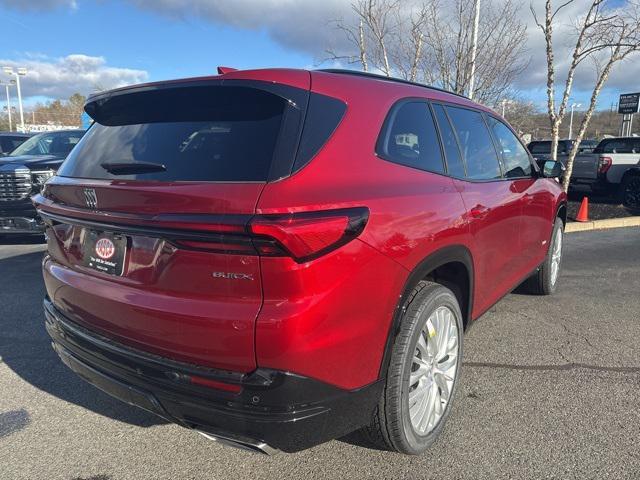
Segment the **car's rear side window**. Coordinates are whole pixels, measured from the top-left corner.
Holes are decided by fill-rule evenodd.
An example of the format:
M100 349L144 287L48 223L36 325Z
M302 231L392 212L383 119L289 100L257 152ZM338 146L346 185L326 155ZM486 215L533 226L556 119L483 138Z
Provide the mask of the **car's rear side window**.
M436 128L428 104L421 101L409 101L395 106L391 112L377 146L377 152L383 158L395 163L431 172L444 173L444 165Z
M25 137L21 137L17 136L16 137L10 136L2 136L0 139L0 143L1 151L6 153L10 152L26 141L29 138Z
M285 110L289 104L283 97L256 88L244 87L208 87L177 88L160 91L144 91L115 98L111 106L107 101L94 116L96 121L60 169L59 176L104 179L122 179L168 181L267 181L274 156L279 150L278 142ZM142 169L138 172L124 169L118 174L105 166L112 164L160 164L164 169ZM298 136L287 134L292 143Z
M470 109L446 106L447 111L456 131L463 157L466 163L467 177L472 180L483 180L500 179L502 175L496 151L491 137L481 113Z
M551 142L543 141L537 141L535 142L531 142L528 146L529 151L533 154L549 154L551 149Z
M456 137L445 112L443 107L438 104L432 104L433 108L440 132L446 158L447 168L448 173L454 177L461 178L465 178L465 172Z
M634 150L633 139L612 139L602 141L594 151L594 153L610 153L614 154L618 153L635 153Z

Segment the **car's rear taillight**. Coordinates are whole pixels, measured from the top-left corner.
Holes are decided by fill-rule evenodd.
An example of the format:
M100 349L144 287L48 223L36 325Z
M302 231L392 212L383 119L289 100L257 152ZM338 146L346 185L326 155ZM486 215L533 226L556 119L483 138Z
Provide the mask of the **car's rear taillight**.
M369 212L367 208L360 207L316 212L305 212L282 215L260 215L253 218L249 224L249 231L259 239L273 239L292 257L299 262L308 261L323 255L349 242L358 236L363 230L368 220ZM260 254L272 256L278 253L265 251L256 245Z
M598 173L601 174L605 174L610 168L612 164L612 158L608 157L599 157L598 166Z
M227 225L222 221L214 226L207 225L207 230L215 230L196 238L182 237L179 233L171 240L175 245L187 249L232 254L271 256L289 256L300 263L317 258L351 241L362 232L368 220L369 210L364 207L320 211L294 213L282 215L255 215L239 230L236 223ZM195 226L191 228L206 229Z

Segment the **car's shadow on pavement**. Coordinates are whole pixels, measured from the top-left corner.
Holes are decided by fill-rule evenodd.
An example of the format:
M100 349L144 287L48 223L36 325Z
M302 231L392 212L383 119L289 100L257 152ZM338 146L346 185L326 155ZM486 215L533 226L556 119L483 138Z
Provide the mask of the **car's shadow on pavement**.
M45 330L42 303L45 292L41 272L41 260L44 254L40 251L0 259L0 342L0 360L26 382L49 394L107 417L134 425L147 427L166 422L144 411L125 404L109 396L83 381L65 366L52 349L49 337Z

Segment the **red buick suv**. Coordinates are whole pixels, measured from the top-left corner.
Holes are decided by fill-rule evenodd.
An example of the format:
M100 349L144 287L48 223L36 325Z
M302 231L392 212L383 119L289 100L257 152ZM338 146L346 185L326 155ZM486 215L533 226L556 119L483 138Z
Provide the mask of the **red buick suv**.
M494 112L462 96L410 82L351 71L274 69L243 71L221 68L217 76L146 84L99 93L89 98L84 109L95 121L56 174L33 200L46 226L49 250L43 261L46 325L60 359L80 376L111 395L222 442L263 452L300 450L360 429L384 448L410 454L422 453L442 431L453 401L461 369L464 331L496 302L524 281L535 294L552 294L557 287L567 200L557 181L561 165L549 162L541 171L510 126Z

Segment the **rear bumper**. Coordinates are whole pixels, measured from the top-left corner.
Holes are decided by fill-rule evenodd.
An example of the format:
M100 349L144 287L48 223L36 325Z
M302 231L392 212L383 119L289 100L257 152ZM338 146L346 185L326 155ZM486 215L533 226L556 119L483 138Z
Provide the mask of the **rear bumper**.
M65 364L85 380L122 401L142 408L173 422L234 444L262 451L280 450L290 452L302 450L349 433L369 422L382 389L381 381L353 391L348 391L308 378L282 371L259 369L247 374L209 369L171 360L129 348L98 335L69 320L46 298L44 302L47 330L53 341L53 347ZM190 382L191 376L208 379L215 385L232 386L234 391L197 385Z
M43 224L36 218L9 216L0 216L0 234L15 234L19 235L32 234L43 234L45 230Z
M608 190L612 188L614 184L608 183L606 176L598 176L598 178L576 178L572 176L570 186L585 186L589 187L594 191L603 191Z

